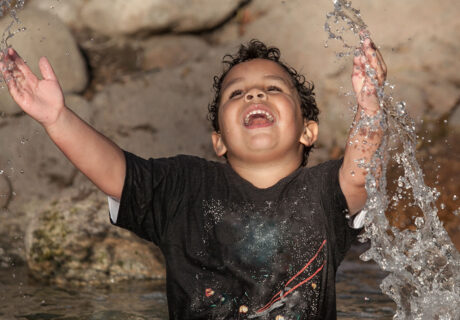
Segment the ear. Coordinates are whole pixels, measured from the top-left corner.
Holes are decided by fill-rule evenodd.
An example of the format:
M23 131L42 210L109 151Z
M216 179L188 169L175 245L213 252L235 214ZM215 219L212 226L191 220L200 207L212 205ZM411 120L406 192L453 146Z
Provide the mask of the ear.
M212 134L212 141L214 150L217 156L220 157L226 154L227 150L226 146L225 146L224 142L220 133L214 131Z
M314 121L310 120L304 120L304 129L300 137L300 143L308 147L313 145L316 141L318 136L318 123Z

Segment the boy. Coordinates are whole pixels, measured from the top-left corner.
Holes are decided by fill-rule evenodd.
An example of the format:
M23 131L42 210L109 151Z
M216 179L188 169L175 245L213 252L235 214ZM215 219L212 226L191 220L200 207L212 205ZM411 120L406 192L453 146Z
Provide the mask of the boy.
M84 122L65 106L61 89L49 62L43 57L39 63L43 79L39 81L12 48L7 51L0 66L11 94L24 111L42 124L50 137L77 168L110 197L109 204L112 223L130 230L161 247L166 259L168 304L171 319L335 319L335 272L351 242L359 230L350 227L345 214L353 215L363 207L366 200L365 170L357 166L356 159L370 159L380 140L380 132L366 132L363 128L347 145L343 161L331 161L309 169L303 167L318 134L317 110L312 87L294 70L279 60L279 50L254 40L241 48L236 56L227 56L227 70L213 81L216 95L209 109L214 128L212 142L216 155L226 157L226 164L188 156L144 160L124 151ZM357 118L374 116L380 109L373 84L382 84L387 73L382 57L369 38L355 54L352 80L358 103ZM366 60L376 71L376 79L369 79L365 72Z

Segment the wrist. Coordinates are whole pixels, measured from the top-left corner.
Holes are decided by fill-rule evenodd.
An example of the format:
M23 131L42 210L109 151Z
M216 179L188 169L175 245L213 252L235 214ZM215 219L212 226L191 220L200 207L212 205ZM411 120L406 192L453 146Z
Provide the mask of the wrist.
M374 116L379 113L380 109L380 105L366 106L359 104L359 109L363 111L366 115L370 116Z
M42 125L48 134L60 130L60 128L65 128L66 124L67 123L69 118L69 114L71 113L70 109L64 105L61 106L56 112L56 114L49 118L42 121Z

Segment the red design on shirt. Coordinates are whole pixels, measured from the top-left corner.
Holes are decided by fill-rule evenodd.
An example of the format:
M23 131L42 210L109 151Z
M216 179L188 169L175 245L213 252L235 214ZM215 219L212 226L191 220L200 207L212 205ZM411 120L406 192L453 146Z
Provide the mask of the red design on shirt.
M281 290L273 296L271 300L263 307L256 311L259 313L265 311L271 307L275 302L285 297L291 293L299 287L304 284L310 280L320 272L323 268L326 262L327 261L323 261L322 265L312 274L308 277L297 284L293 287L288 290L289 291L284 292ZM305 271L318 256L318 255L326 243L326 240L324 240L318 249L316 253L304 267L295 275L284 285L285 288L294 280Z

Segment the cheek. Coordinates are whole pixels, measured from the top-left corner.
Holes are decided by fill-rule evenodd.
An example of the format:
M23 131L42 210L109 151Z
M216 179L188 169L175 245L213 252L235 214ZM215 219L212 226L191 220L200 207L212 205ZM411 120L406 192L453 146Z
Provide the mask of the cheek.
M231 124L234 120L236 116L237 109L231 102L227 102L219 108L219 112L218 114L219 120L219 124L225 126Z

